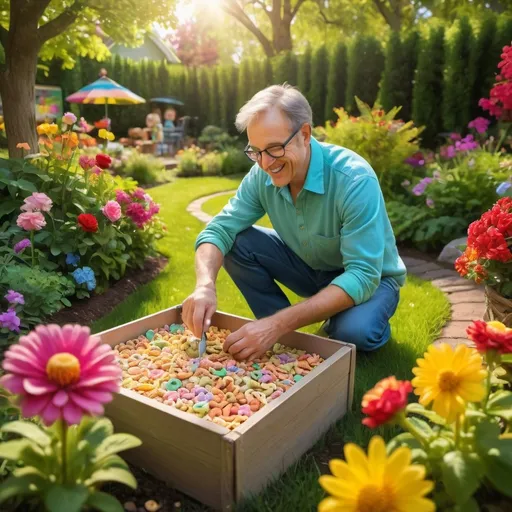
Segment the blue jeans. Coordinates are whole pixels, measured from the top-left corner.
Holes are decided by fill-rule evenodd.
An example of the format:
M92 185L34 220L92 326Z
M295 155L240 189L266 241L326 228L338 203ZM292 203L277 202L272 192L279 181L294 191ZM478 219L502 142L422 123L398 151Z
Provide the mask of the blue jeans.
M324 271L312 269L290 249L284 243L274 230L254 226L242 232L237 236L232 249L224 258L224 267L245 298L256 318L267 317L282 309L290 306L290 302L276 282L278 281L301 297L311 297L330 284L331 281L343 271ZM399 286L392 277L384 277L374 294L368 301L343 311L328 319L323 328L330 338L354 344L358 350L371 351L383 346L390 337L390 326L389 321L395 312L399 299Z

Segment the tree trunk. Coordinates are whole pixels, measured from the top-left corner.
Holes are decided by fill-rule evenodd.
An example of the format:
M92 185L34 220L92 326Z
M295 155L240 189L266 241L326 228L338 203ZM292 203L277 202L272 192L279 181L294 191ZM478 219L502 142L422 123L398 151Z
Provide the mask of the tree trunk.
M291 20L278 18L276 24L273 23L273 43L276 54L278 54L281 52L288 51L292 50L291 25Z
M22 157L22 150L16 148L17 143L28 142L32 153L38 153L38 139L35 129L36 125L35 112L35 89L37 58L37 49L32 49L30 53L21 52L14 58L16 62L9 66L7 70L0 73L0 93L2 98L5 126L8 143L9 157Z

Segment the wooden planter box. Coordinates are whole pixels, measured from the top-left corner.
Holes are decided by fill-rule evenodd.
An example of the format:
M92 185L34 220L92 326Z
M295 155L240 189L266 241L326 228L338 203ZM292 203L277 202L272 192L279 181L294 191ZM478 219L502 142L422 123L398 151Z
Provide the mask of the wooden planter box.
M132 390L123 389L106 408L106 416L113 421L116 431L130 433L142 439L142 446L127 453L126 459L186 494L215 509L226 511L232 510L234 503L262 490L273 479L283 472L314 444L351 407L354 387L355 346L304 333L292 332L279 341L290 347L317 353L326 360L279 397L253 415L233 431L143 396ZM181 306L176 306L100 333L103 341L113 346L143 334L150 329L181 322ZM212 320L212 325L234 331L251 320L217 311Z

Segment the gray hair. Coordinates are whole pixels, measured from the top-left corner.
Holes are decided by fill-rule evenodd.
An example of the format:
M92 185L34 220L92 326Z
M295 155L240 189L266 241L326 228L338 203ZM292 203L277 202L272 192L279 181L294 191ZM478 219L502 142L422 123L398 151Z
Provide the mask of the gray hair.
M240 110L236 118L235 125L239 132L246 130L249 123L260 114L274 107L278 107L288 118L292 125L292 129L297 129L305 123L312 125L312 109L304 95L296 88L287 84L281 85L272 85L256 93Z

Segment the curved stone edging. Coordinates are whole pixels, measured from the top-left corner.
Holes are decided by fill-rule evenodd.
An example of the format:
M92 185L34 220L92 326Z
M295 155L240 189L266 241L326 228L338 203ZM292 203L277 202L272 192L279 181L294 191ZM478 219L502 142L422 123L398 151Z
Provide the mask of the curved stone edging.
M461 277L455 270L451 270L426 259L407 257L401 257L407 268L407 272L421 279L429 281L446 295L451 305L451 318L444 327L439 338L434 343L448 343L453 346L462 343L471 345L465 331L471 320L482 319L485 309L485 300L483 288ZM226 194L235 190L227 190L199 198L189 204L186 210L203 223L208 223L213 217L202 210L202 205L210 199Z
M209 200L229 193L237 190L232 188L231 190L227 190L201 197L193 201L188 205L186 210L192 215L202 222L208 223L213 217L202 210L202 205Z

